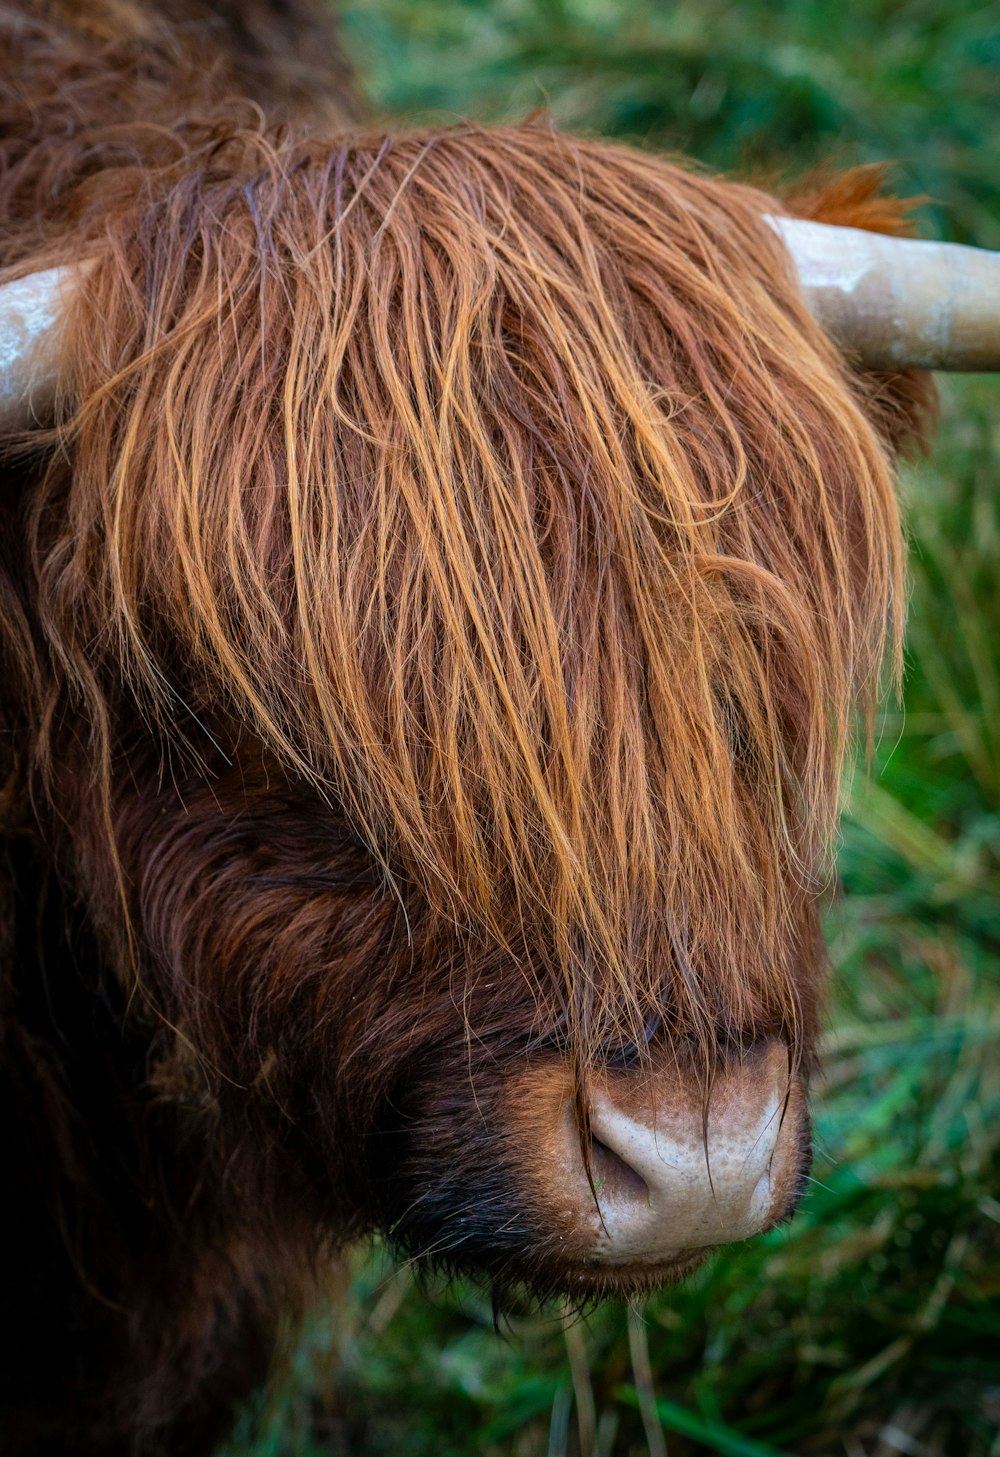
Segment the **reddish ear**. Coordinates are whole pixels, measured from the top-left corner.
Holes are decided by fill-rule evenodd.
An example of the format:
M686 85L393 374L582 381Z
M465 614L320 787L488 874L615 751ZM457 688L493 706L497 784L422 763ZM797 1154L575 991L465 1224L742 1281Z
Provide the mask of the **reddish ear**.
M928 199L923 197L897 198L883 192L890 169L884 164L871 164L837 172L822 171L806 175L783 192L783 200L794 216L838 226L846 226L896 236L915 236L918 231L911 216L913 209Z
M818 222L904 237L918 233L911 213L925 198L898 198L883 192L889 169L885 164L872 164L838 172L813 173L783 192L783 202L794 216ZM866 413L896 455L928 449L937 420L937 394L932 373L919 370L880 372L854 367L866 403Z

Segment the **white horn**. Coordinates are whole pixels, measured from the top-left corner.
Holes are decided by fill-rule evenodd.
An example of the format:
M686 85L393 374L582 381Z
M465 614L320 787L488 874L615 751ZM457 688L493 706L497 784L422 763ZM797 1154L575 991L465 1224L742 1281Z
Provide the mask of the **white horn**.
M839 345L873 369L919 368L958 371L1000 371L1000 254L961 245L902 238L786 217L770 216L766 219L779 234L791 254L808 308ZM57 388L58 322L73 290L75 269L52 268L0 286L0 430L13 430L51 421Z
M867 231L771 215L766 219L780 235L793 259L808 308L839 345L869 368L884 370L911 368L957 371L1000 371L1000 254L956 244L893 237Z
M0 431L9 431L52 422L58 379L57 373L59 322L72 294L75 270L64 268L52 268L17 279L0 287Z

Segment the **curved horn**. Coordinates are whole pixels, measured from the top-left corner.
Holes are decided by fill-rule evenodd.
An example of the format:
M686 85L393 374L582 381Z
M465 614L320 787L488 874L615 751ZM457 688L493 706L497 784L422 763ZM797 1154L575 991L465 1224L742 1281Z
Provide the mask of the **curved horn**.
M914 368L959 371L1000 371L1000 254L956 244L893 237L855 229L772 215L766 219L779 234L792 256L808 308L841 347L859 356L862 363L872 369Z
M871 369L917 368L962 371L1000 371L1000 254L956 244L907 239L787 217L770 216L766 219L781 236L793 259L808 307L833 338ZM71 269L54 267L0 286L0 430L10 430L51 419L57 386L58 321L74 285Z
M49 423L52 419L57 388L58 322L72 294L74 269L52 268L17 279L0 287L0 430L15 430L36 423Z

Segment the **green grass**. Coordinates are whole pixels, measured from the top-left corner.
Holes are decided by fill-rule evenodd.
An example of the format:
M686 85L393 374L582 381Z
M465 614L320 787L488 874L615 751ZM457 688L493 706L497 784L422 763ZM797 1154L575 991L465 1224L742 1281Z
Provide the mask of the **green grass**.
M545 105L561 124L690 154L713 166L793 173L831 158L850 161L896 161L901 189L933 199L933 224L960 239L1000 249L1000 108L996 103L1000 29L996 5L977 0L749 0L432 0L346 0L340 7L368 95L389 113L512 119Z
M640 1312L606 1305L583 1322L525 1314L498 1340L487 1298L470 1288L426 1292L378 1250L357 1254L349 1302L315 1317L292 1379L246 1415L229 1457L318 1457L319 1453L382 1457L534 1457L538 1454L838 1454L842 1457L1000 1457L1000 380L948 380L934 457L907 473L904 486L914 547L905 709L886 711L874 771L854 784L827 921L834 973L815 1110L817 1157L810 1192L791 1226L723 1254L681 1288L650 1300ZM893 158L901 188L933 197L926 224L939 233L1000 248L1000 13L970 0L870 0L849 4L631 0L354 0L345 7L349 36L373 94L386 110L510 117L547 103L560 122L691 153L712 165L794 172L832 155L845 162Z

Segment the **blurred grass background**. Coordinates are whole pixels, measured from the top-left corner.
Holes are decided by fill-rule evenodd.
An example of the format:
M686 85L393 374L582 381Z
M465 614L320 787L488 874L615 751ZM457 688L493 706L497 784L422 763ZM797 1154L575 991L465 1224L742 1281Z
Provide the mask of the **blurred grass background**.
M815 1090L817 1154L810 1191L792 1226L725 1253L687 1283L632 1310L607 1305L582 1322L526 1313L498 1340L487 1297L462 1287L428 1293L377 1250L356 1256L350 1298L336 1313L318 1312L289 1379L247 1413L228 1457L563 1457L830 1454L846 1457L1000 1457L1000 517L1000 378L943 380L941 430L931 459L905 471L904 489L912 538L912 592L905 705L886 711L875 770L853 785L839 856L840 885L827 914L834 973L823 1059L826 1077ZM546 105L560 123L694 156L717 168L792 176L821 161L893 160L896 190L926 195L925 232L1000 249L1000 6L968 0L680 0L348 0L340 7L367 95L387 114L509 119Z

